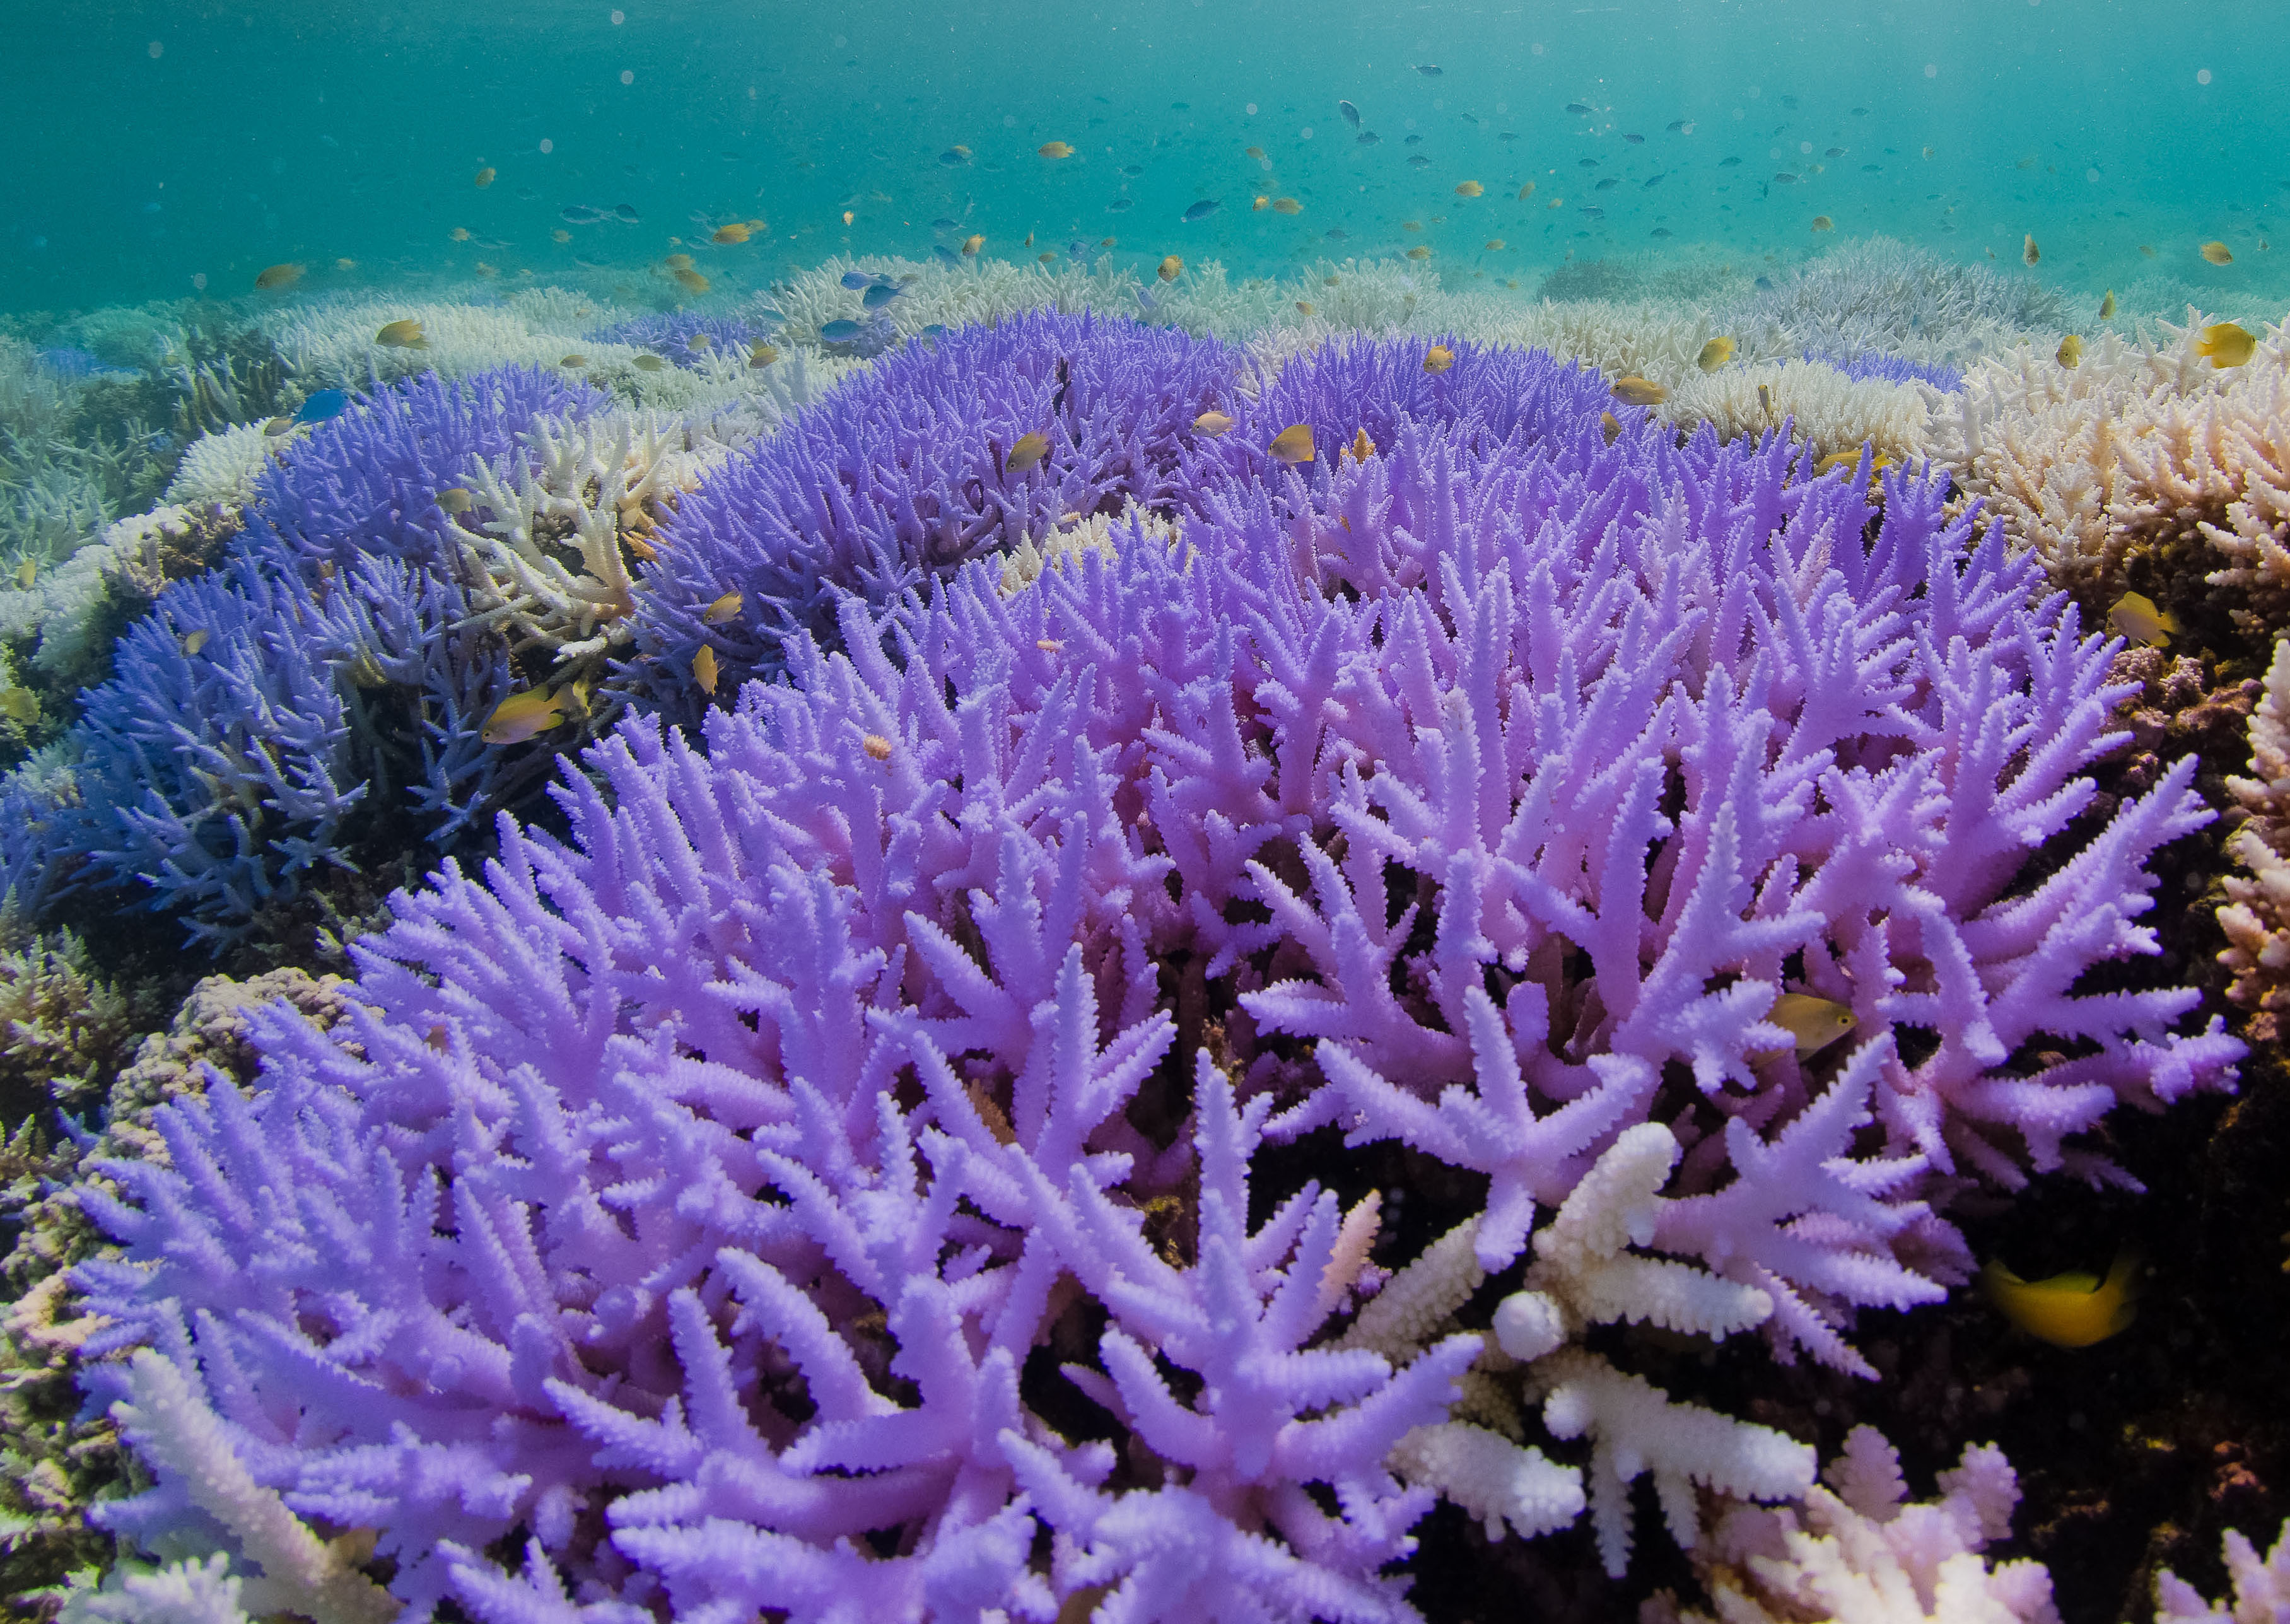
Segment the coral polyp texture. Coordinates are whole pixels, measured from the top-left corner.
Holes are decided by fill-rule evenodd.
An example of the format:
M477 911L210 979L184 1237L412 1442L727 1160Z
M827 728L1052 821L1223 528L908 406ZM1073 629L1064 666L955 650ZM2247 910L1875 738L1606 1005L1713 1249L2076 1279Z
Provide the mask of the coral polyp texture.
M1420 342L1296 357L1269 394L1329 434L1304 469L1265 457L1279 405L1237 406L1224 353L1105 324L1037 317L891 358L686 499L662 551L653 650L697 636L700 607L730 588L751 595L726 667L780 669L686 730L631 715L564 778L561 838L503 818L494 859L399 894L330 1031L280 1007L257 1018L261 1075L162 1107L163 1158L110 1162L82 1202L121 1248L74 1271L92 1316L84 1378L157 1479L96 1515L158 1555L229 1559L141 1582L344 1619L452 1604L487 1624L547 1619L1407 1620L1411 1531L1442 1496L1504 1539L1593 1520L1610 1569L1631 1560L1630 1480L1650 1475L1672 1538L1697 1546L1724 1505L1802 1497L1814 1477L1805 1444L1651 1382L1591 1326L1642 1321L1865 1372L1854 1315L1934 1300L1969 1268L1945 1203L1969 1181L2126 1178L2084 1136L2109 1115L2230 1085L2238 1050L2145 956L2153 853L2207 820L2182 763L2142 796L2102 807L2085 770L2115 747L2109 655L2027 557L1944 509L1939 480L1812 474L1798 448L1601 416L1602 380L1544 358L1465 351L1428 385ZM1333 1189L1394 1139L1450 1167L1481 1210L1419 1254L1375 1260L1381 1206ZM1079 506L1140 508L1029 579L984 553ZM917 379L969 380L991 409L957 422ZM997 464L1046 420L1052 455L1016 478ZM1204 450L1184 430L1211 404L1241 424ZM1525 1284L1496 1303L1491 1279L1526 1257Z

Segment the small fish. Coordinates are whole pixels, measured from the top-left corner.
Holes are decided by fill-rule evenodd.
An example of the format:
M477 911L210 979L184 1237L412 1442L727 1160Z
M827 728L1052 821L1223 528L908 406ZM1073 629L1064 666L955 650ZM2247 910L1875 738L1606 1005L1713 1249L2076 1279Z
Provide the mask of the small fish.
M2116 308L2115 298L2110 288L2104 295L2099 311L2099 319L2103 321L2113 319Z
M1922 149L1921 156L1927 160L1932 159L1934 156L1934 149L1932 146L1926 145Z
M457 515L470 511L475 505L473 497L469 492L460 487L448 487L436 492L436 500L440 509L447 514Z
M933 259L943 265L951 268L959 266L961 257L954 251L941 244L936 244L931 250Z
M334 263L334 267L337 270L345 271L349 271L356 268L357 263L354 259L345 258L337 258Z
M1271 206L1276 212L1285 215L1293 216L1302 212L1302 205L1299 201L1292 197L1282 196L1274 198Z
M1245 148L1245 155L1252 158L1261 162L1266 160L1266 155L1261 147L1251 146Z
M187 656L196 656L209 640L210 634L204 628L187 634L182 640L183 651Z
M2151 245L2141 244L2139 250L2142 256L2151 258L2156 257L2157 251Z
M552 241L560 244L569 243L572 239L572 234L560 227L551 229L550 235Z
M1235 427L1235 420L1214 410L1209 410L1199 414L1194 420L1193 427L1197 432L1212 436L1221 436Z
M1349 233L1340 227L1331 227L1323 234L1326 238L1335 241L1348 241Z
M1484 194L1484 186L1476 180L1467 180L1458 185L1454 189L1457 195L1467 197L1478 197Z
M2134 592L2126 592L2109 611L2109 626L2133 642L2157 648L2166 646L2172 636L2181 628L2170 612L2161 610L2148 597Z
M2103 1281L2083 1270L2068 1272L2034 1282L2025 1281L1999 1262L1991 1261L1982 1268L1978 1277L1986 1295L2015 1327L2057 1347L2078 1348L2091 1346L2126 1330L2134 1319L2142 1263L2136 1251L2126 1247L2118 1252Z
M1834 229L1834 223L1830 217L1823 215L1814 217L1810 229L1817 233L1829 231Z
M1270 206L1270 197L1266 195L1259 195L1253 198L1252 204L1252 212L1262 212Z
M499 273L497 268L483 260L477 260L474 268L480 276L490 277L497 276Z
M1427 246L1416 245L1406 250L1406 257L1412 260L1428 260L1431 255L1431 252Z
M1731 156L1720 161L1718 167L1737 167L1743 162L1738 156Z
M578 354L569 354L561 357L558 364L561 368L571 370L577 370L586 367L587 362L585 356Z
M1421 231L1422 227L1420 221L1411 220L1400 221L1400 228L1406 231Z
M1105 249L1111 249L1117 246L1117 238L1109 236L1100 240L1099 247Z
M1203 200L1189 206L1184 212L1182 218L1185 222L1194 222L1206 218L1217 212L1221 205L1218 200Z
M615 205L612 213L623 222L632 224L640 223L640 217L638 212L632 204L622 203Z
M1599 420L1605 443L1611 445L1619 436L1621 428L1620 421L1610 411L1601 412Z
M2082 351L2082 341L2079 336L2072 333L2064 336L2056 353L2056 360L2062 368L2074 369L2079 363Z
M1732 339L1724 337L1714 337L1701 348L1696 358L1696 365L1705 373L1713 372L1720 368L1734 356L1735 347Z
M1442 75L1443 69L1436 64L1413 64L1415 71L1425 77L1437 77Z
M1616 188L1620 185L1619 178L1609 177L1595 182L1594 191L1602 192Z
M957 221L951 218L943 216L933 220L931 224L933 229L938 231L951 231L957 228Z
M845 318L839 318L823 324L820 329L820 336L822 341L832 344L846 343L859 337L863 330L858 322Z
M1381 144L1381 137L1373 132L1364 131L1356 137L1356 145L1365 147Z
M1587 116L1592 113L1593 109L1588 106L1578 102L1571 102L1565 105L1565 110L1575 115Z
M2222 369L2246 364L2255 353L2257 340L2236 323L2214 324L2205 328L2195 348L2197 354L2211 358L2215 368Z
M348 406L350 396L345 389L329 388L317 391L309 396L293 415L292 421L296 424L314 424L325 421L340 414Z
M1114 199L1106 205L1107 212L1126 212L1134 206L1134 200L1125 196Z
M1862 453L1859 448L1836 452L1822 458L1815 466L1814 476L1818 477L1838 468L1857 468ZM1876 454L1871 460L1871 473L1893 465L1891 460L1880 452Z
M973 257L981 251L986 239L982 234L974 234L964 239L961 244L961 253L965 257Z
M1636 375L1627 375L1617 380L1609 391L1615 399L1634 406L1649 406L1661 404L1667 399L1667 391L1658 384Z
M1274 460L1291 466L1314 460L1315 455L1312 430L1309 425L1298 424L1283 430L1271 443L1269 451Z
M1831 158L1840 157L1846 155L1848 149L1841 147L1832 147L1825 150L1825 156Z
M717 688L718 675L717 660L713 647L703 644L692 657L691 668L693 678L703 692L712 696Z
M1141 175L1144 172L1143 166L1135 164L1122 166L1120 172L1126 176L1133 178Z
M1779 172L1774 177L1774 183L1788 185L1798 183L1799 178L1796 173L1788 172Z
M938 156L938 161L941 165L948 167L967 166L972 161L969 150L965 148L957 146L942 151Z
M2022 170L2027 170L2032 168L2038 161L2037 156L2031 155L2016 161L2015 168Z
M1650 235L1656 238L1669 238L1674 235L1668 228L1657 227Z
M704 623L710 626L719 626L731 620L739 615L743 604L743 595L736 589L725 593L712 601L703 612L702 619Z
M718 228L711 235L710 241L719 244L737 244L748 243L753 232L744 222L733 222Z
M1408 166L1415 168L1429 168L1430 162L1429 158L1420 154L1412 156L1407 160Z
M2031 267L2038 263L2040 257L2040 250L2031 234L2023 234L2023 263Z
M1300 314L1309 317L1316 314L1316 308L1312 303L1303 300L1295 300L1294 307Z
M1434 345L1428 349L1422 364L1424 373L1434 375L1445 373L1452 368L1455 358L1453 351L1443 346Z
M1052 160L1061 160L1073 155L1075 148L1068 143L1061 140L1056 140L1045 143L1037 148L1037 153L1042 158Z
M2222 266L2232 262L2233 256L2230 248L2222 242L2214 240L2202 244L2199 251L2203 258L2210 264Z
M780 353L775 347L766 342L758 340L751 347L747 364L749 367L758 369L771 365L780 358Z
M1182 272L1183 262L1180 256L1171 254L1165 257L1157 268L1157 276L1162 283L1173 283Z
M870 313L878 311L900 296L904 290L895 285L877 284L869 286L862 296L862 307Z
M1825 998L1802 994L1784 994L1776 999L1766 1019L1770 1023L1791 1033L1798 1055L1813 1054L1851 1032L1858 1022L1849 1007Z
M28 557L21 562L16 573L16 580L20 589L29 590L36 579L38 569L38 560Z
M1523 201L1532 196L1535 189L1535 182L1529 180L1522 185L1516 196L1516 200Z
M1029 431L1019 438L1010 450L1005 461L1005 470L1010 473L1023 473L1029 470L1043 460L1050 450L1050 443L1047 437L1038 431Z
M487 188L493 181L496 171L491 166L486 166L479 169L473 177L473 186L478 189Z
M1357 462L1363 463L1370 457L1375 454L1375 447L1363 427L1356 431L1355 438L1340 454L1340 460L1342 454L1348 454Z
M1605 218L1605 212L1602 208L1592 205L1583 205L1579 212L1587 218L1596 220Z
M1761 411L1768 414L1773 411L1769 386L1762 383L1756 388Z
M631 364L638 370L649 372L661 372L669 364L658 355L648 353L639 353L632 358Z
M457 243L471 241L471 234L466 227L456 227L449 232L449 239Z
M605 212L587 205L572 204L565 206L559 211L560 218L571 224L584 225L599 223L608 218Z
M1666 172L1657 173L1648 178L1643 184L1644 189L1649 189L1661 183L1666 178Z
M255 278L255 288L263 291L280 291L292 287L303 278L307 267L298 263L282 263L270 266L261 270Z
M418 319L406 318L393 321L384 324L377 332L374 342L380 347L418 349L428 348L421 324Z
M1506 246L1505 239L1497 237L1488 239L1484 245L1485 252L1502 252Z
M1349 126L1357 131L1361 125L1361 116L1356 106L1348 100L1340 100L1338 106L1340 114Z
M1687 121L1682 120L1674 120L1665 126L1666 131L1672 132L1685 132L1688 128Z
M517 692L500 702L481 728L481 741L489 744L513 744L528 740L559 725L564 718L564 702L541 687Z
M1622 136L1624 142L1634 145L1641 145L1645 143L1645 139L1643 135L1625 132Z
M711 348L714 341L712 335L706 332L696 332L686 339L686 347L689 351L698 353L704 352Z

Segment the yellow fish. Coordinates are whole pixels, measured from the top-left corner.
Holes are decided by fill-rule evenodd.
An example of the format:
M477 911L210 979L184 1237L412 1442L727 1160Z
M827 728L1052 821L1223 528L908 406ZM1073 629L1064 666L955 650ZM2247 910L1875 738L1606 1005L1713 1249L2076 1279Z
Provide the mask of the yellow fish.
M1266 158L1266 155L1261 147L1252 145L1245 148L1245 155L1261 162Z
M1648 406L1660 404L1667 399L1667 391L1660 385L1640 377L1630 375L1616 380L1610 391L1613 397L1624 403L1637 406Z
M1021 247L1033 247L1034 240L1034 233L1029 231L1022 241Z
M420 321L414 319L400 319L385 324L378 332L374 341L378 346L417 349L428 348Z
M1054 252L1045 251L1037 254L1037 261L1044 264L1054 263L1058 256Z
M1815 232L1825 232L1833 229L1834 223L1830 217L1824 215L1817 215L1813 220L1811 229Z
M1982 1267L1978 1277L1986 1295L2016 1327L2054 1346L2075 1348L2091 1346L2126 1330L2135 1316L2135 1300L2140 1285L2141 1260L2135 1251L2126 1246L2118 1252L2103 1281L2084 1271L2071 1271L2034 1282L2025 1281L1998 1261Z
M1612 444L1618 436L1621 430L1621 422L1610 411L1602 412L1599 420L1606 444Z
M2082 341L2078 335L2070 333L2063 338L2057 350L2055 357L2059 364L2064 368L2074 369L2079 363L2082 351Z
M2040 260L2040 251L2032 235L2023 233L2023 262L2031 268Z
M545 689L538 688L515 693L497 706L481 729L481 740L487 744L509 744L525 741L558 725L563 720L564 704Z
M1110 249L1117 246L1117 238L1109 236L1101 240L1100 246L1103 248Z
M705 332L697 332L689 337L686 341L687 349L693 352L705 352L712 348L713 340L712 335Z
M1053 160L1061 160L1071 156L1075 149L1068 143L1062 140L1051 140L1037 148L1038 155L1044 158Z
M635 356L630 364L638 370L649 372L656 372L663 370L667 364L662 358L655 355L646 353Z
M1457 195L1467 197L1478 197L1484 194L1484 186L1476 180L1467 180L1458 185L1454 189Z
M1427 247L1420 244L1406 249L1406 257L1412 260L1421 260L1430 258L1431 251Z
M1830 1000L1806 994L1784 994L1776 999L1766 1020L1791 1034L1798 1054L1809 1056L1841 1038L1855 1028L1858 1020L1848 1007Z
M1291 216L1302 212L1302 206L1299 201L1292 197L1282 196L1274 198L1271 206L1276 212Z
M1437 375L1445 372L1453 366L1454 360L1453 353L1445 347L1434 345L1429 348L1422 363L1423 370L1427 374Z
M560 244L570 243L572 239L572 233L561 228L552 228L550 235L552 241Z
M449 239L457 243L470 241L471 235L467 227L457 227L449 230Z
M1344 449L1355 461L1364 463L1368 458L1375 453L1375 448L1363 427L1357 430L1354 441Z
M2235 323L2214 324L2205 328L2195 348L2198 354L2212 358L2214 367L2224 369L2246 364L2254 356L2257 340Z
M721 625L733 619L740 613L743 604L743 595L736 589L723 594L712 602L703 612L703 623L712 626Z
M578 370L584 367L588 364L585 356L575 354L570 354L560 358L559 366L570 370Z
M1696 358L1696 364L1703 372L1713 372L1720 368L1733 357L1735 347L1731 338L1717 337L1711 339L1702 347Z
M1422 229L1421 222L1414 220L1403 220L1401 224L1401 228L1405 231L1419 232Z
M1047 436L1037 431L1030 431L1019 438L1011 449L1005 460L1005 468L1012 473L1022 473L1030 469L1044 460L1051 447Z
M1488 252L1502 252L1506 246L1505 239L1495 237L1488 240L1485 244L1485 250Z
M2143 257L2155 258L2157 251L2150 245L2145 244L2140 244L2139 249Z
M2103 321L2112 319L2116 308L2114 296L2110 289L2104 295L2099 312L2099 319Z
M751 368L760 368L769 366L779 358L779 352L774 346L758 340L751 348L747 364Z
M1757 392L1761 410L1770 415L1773 408L1769 387L1762 383L1758 386Z
M1928 145L1922 148L1922 157L1927 160L1932 159L1934 155L1934 148Z
M255 286L261 291L277 291L292 287L304 277L306 268L299 263L282 263L269 266L260 272L255 280Z
M704 644L692 656L691 668L694 679L705 693L712 695L717 688L718 675L717 657L712 647Z
M1269 196L1263 195L1259 195L1253 199L1252 212L1261 212L1269 208L1271 201Z
M1170 254L1162 260L1157 268L1157 278L1165 283L1173 283L1182 272L1183 263L1180 256Z
M470 511L474 506L474 499L469 492L460 487L448 487L438 492L436 500L440 509L448 514L456 515Z
M1203 412L1195 419L1193 426L1197 432L1213 436L1223 435L1235 426L1235 420L1214 410Z
M492 182L495 177L495 169L490 165L479 169L473 178L473 185L479 189L488 188Z
M1852 450L1835 452L1823 457L1815 464L1814 476L1818 477L1839 467L1856 468L1862 452L1858 447ZM1880 452L1874 457L1871 463L1871 473L1893 465L1891 460Z
M674 278L688 292L696 294L701 294L709 291L711 284L709 278L695 269L686 267L676 268L673 272Z
M28 726L38 720L40 712L37 698L29 690L12 685L0 691L0 711L20 724Z
M974 234L964 240L961 245L961 253L966 257L975 256L981 250L986 239L982 234Z
M19 588L28 590L36 580L39 564L36 559L28 557L21 562L16 573L16 580Z
M1524 201L1532 196L1535 189L1535 182L1529 180L1523 185L1516 195L1516 200Z
M2180 628L2174 617L2142 595L2126 591L2108 612L2110 627L2132 641L2152 647L2163 648Z
M736 244L747 243L752 235L751 228L742 222L733 222L717 228L712 234L710 240L717 244Z
M1271 443L1269 452L1276 460L1292 466L1316 460L1312 430L1309 425L1298 424L1285 429Z
M337 259L334 263L336 269L344 271L354 270L356 267L357 262L354 260L346 257Z
M1295 307L1300 314L1308 316L1313 316L1316 312L1316 307L1309 301L1301 300L1296 300Z
M498 268L483 260L477 260L474 268L481 276L491 277L498 276Z
M204 645L210 634L202 628L187 634L182 640L182 646L186 656L196 656Z
M2232 262L2233 256L2230 248L2223 242L2216 240L2201 244L2200 253L2206 261L2214 265L2222 266Z

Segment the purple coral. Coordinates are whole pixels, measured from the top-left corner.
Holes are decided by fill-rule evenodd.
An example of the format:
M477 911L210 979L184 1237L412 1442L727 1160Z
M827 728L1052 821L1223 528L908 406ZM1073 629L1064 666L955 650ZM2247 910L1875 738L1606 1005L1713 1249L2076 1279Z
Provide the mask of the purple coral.
M677 715L700 700L688 676L689 659L704 644L714 648L725 679L781 669L782 640L799 632L832 638L837 591L857 591L880 605L923 590L968 558L1044 537L1069 516L1118 512L1131 503L1158 511L1192 511L1196 484L1179 474L1197 414L1234 402L1241 360L1217 342L1102 318L1037 312L910 342L801 414L782 431L711 475L664 529L661 562L647 568L630 683ZM743 610L727 625L703 620L708 607L731 590L742 595ZM1047 449L1029 468L1012 468L1010 455L1029 433L1045 436Z
M708 353L737 354L769 330L765 326L739 318L708 316L688 310L643 315L596 329L589 335L592 340L632 346L650 351L682 368L694 368Z
M1398 1137L1493 1179L1481 1260L1502 1263L1617 1132L1655 1114L1687 1145L1661 1243L1775 1292L1780 1343L1850 1367L1854 1309L1921 1299L1961 1266L1936 1173L2110 1172L2068 1140L2119 1101L2147 1109L2230 1076L2230 1040L2175 1031L2192 991L2077 992L2090 966L2149 952L2147 857L2206 818L2182 771L2102 820L2082 770L2112 747L2105 644L1926 481L1809 479L1793 450L1554 419L1528 434L1398 418L1379 453L1269 491L1241 470L1212 480L1176 549L1143 531L1008 596L985 566L890 619L841 598L838 652L795 638L783 684L750 684L706 723L706 754L654 718L627 721L563 787L569 844L509 823L482 880L448 865L362 953L357 1008L331 1034L273 1012L261 1083L162 1110L171 1164L114 1167L128 1198L84 1197L126 1254L77 1271L104 1328L90 1352L150 1345L175 1362L221 1418L249 1470L304 1515L379 1531L404 1602L454 1600L486 1623L593 1616L967 1618L991 1605L1037 1621L1102 1585L1109 1618L1410 1618L1392 1564L1429 1496L1385 1472L1397 1437L1443 1415L1470 1347L1440 1341L1404 1364L1335 1347L1352 1305L1331 1198L1311 1187L1260 1219L1246 1196L1257 1139L1331 1123L1360 1141ZM1849 1007L1854 1042L1801 1058L1772 1009L1785 990ZM1191 1129L1163 1149L1126 1113L1190 1085ZM180 1483L105 1513L145 1536L181 1520ZM1094 1404L1093 1436L1045 1420L1042 1381ZM1546 401L1584 388L1555 362L1502 360ZM1179 1034L1218 1011L1215 1064ZM1156 1243L1146 1217L1176 1205L1190 1233ZM516 1572L484 1553L522 1528Z
M1856 353L1806 353L1806 360L1827 364L1855 381L1881 381L1896 384L1924 382L1945 393L1953 393L1963 388L1962 370L1942 364L1921 363L1882 351L1871 350Z

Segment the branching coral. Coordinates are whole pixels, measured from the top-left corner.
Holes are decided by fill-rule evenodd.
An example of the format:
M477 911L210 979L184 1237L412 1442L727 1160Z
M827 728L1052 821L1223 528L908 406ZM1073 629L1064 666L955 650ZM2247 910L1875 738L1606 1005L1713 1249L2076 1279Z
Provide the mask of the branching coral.
M2262 699L2250 718L2251 778L2230 778L2227 787L2247 817L2227 847L2245 872L2226 874L2222 881L2229 900L2217 917L2230 944L2219 958L2234 977L2227 996L2266 1023L2255 1036L2273 1037L2284 1012L2290 1009L2290 640L2278 642Z
M2191 1586L2167 1570L2158 1575L2156 1586L2157 1624L2274 1624L2290 1612L2290 1523L2286 1523L2271 1550L2262 1557L2251 1540L2238 1531L2230 1530L2223 1535L2223 1558L2235 1589L2232 1603L2210 1604Z

